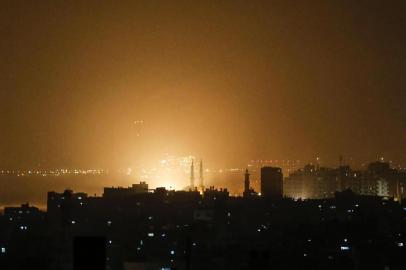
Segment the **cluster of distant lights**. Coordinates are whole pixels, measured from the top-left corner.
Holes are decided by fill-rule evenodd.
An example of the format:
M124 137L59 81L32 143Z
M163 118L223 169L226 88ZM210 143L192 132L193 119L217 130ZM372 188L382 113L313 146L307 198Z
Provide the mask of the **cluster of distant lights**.
M167 234L163 232L163 233L158 234L154 232L147 232L146 237L151 239L159 237L163 238L167 238ZM169 252L170 258L170 262L174 262L177 253L176 249L170 249ZM140 241L139 239L139 243L137 246L137 252L141 252L143 248L144 244L144 240L142 238ZM113 244L113 240L108 238L107 243L107 247L111 247ZM107 220L107 225L109 228L112 224L112 220ZM197 247L197 242L194 241L192 244L193 247ZM148 216L148 220L153 220L153 216ZM178 225L176 225L176 228L179 229L183 226ZM190 225L188 224L184 224L183 227L187 227ZM169 269L171 268L167 268L164 267L160 269Z
M4 170L0 170L0 175L15 175L20 177L25 176L51 176L74 175L99 175L108 174L110 170L100 169L63 169L41 170L6 170L2 169ZM192 156L188 156L186 157L176 158L172 158L164 159L160 160L160 165L166 169L175 170L180 167L185 174L190 174L190 161L195 158ZM206 168L203 172L210 173L227 173L240 172L245 171L245 168L222 168L215 170ZM146 179L150 178L149 173L156 173L160 168L153 168L148 171L144 169L142 171L141 178ZM125 170L126 175L131 175L133 172L132 168L129 168ZM258 162L265 163L269 162L266 160L262 161L252 161L253 163ZM252 167L256 165L249 164L248 167ZM197 172L198 169L196 165L195 171ZM271 163L273 161L268 161Z
M69 169L35 170L4 170L0 170L0 175L5 175L28 176L32 176L36 175L41 176L52 176L75 175L102 175L110 173L109 171L104 169ZM181 169L186 174L190 174L190 164L191 160L197 160L194 156L177 157L168 155L166 158L159 161L161 170L163 168L171 170ZM270 165L285 167L289 171L303 162L300 160L270 160L266 159L264 160L251 160L247 167L254 167ZM216 170L212 169L205 169L205 173L229 173L245 171L245 168L221 168ZM153 168L149 170L142 169L140 177L142 179L147 179L151 178L152 174L156 174L160 169L160 168ZM406 167L402 167L400 164L394 167L405 172ZM128 176L132 174L132 168L128 168L125 172ZM142 124L143 120L138 120L135 124ZM196 165L195 169L196 173L198 169ZM392 160L388 162L392 165ZM379 160L383 161L383 157ZM365 164L360 165L365 167ZM354 177L356 177L355 173Z
M74 175L101 175L108 174L108 170L98 169L55 169L53 170L1 170L0 173L2 175L14 175L18 177L31 176L53 176Z
M351 246L349 242L348 238L344 238L340 245L339 246L339 250L344 253L347 252L351 251ZM400 241L395 241L396 246L399 248L403 248L404 246L404 242ZM306 252L302 255L305 257L308 257L309 255L310 254ZM312 241L312 239L310 238L306 241L310 244ZM334 259L334 257L330 255L329 254L328 259ZM401 236L401 234L397 234L397 236ZM371 243L371 240L368 241Z
M292 164L301 163L301 161L299 160L251 160L251 163L261 163L259 164L267 163L271 164L273 163L280 164L278 163L287 164Z
M351 247L349 243L348 238L344 238L342 242L339 247L340 251L345 252L350 251ZM260 233L269 229L269 227L263 224L262 224L258 227L257 232ZM404 248L404 242L400 241L395 241L396 246L400 248ZM137 247L137 251L141 251L143 244L144 246L144 241L140 240L139 246ZM153 238L157 235L153 232L148 232L147 235L148 238ZM24 231L25 229L25 231L29 228L26 226L19 226L20 230ZM310 244L311 244L313 239L309 238L305 241ZM107 222L107 226L111 226L113 221L109 220ZM113 245L113 240L109 240L107 241L108 245ZM175 254L175 250L170 250L170 255L174 256ZM163 239L167 236L165 232L160 235ZM230 218L231 216L231 212L227 212L227 217ZM72 220L70 224L75 225L76 221ZM196 241L191 244L195 247L197 246L197 245ZM307 253L303 253L304 257L306 257L310 254ZM154 217L150 216L149 215L148 220L152 220L153 218ZM1 248L2 253L5 253L5 248ZM403 235L399 233L395 235L399 237ZM183 226L187 227L190 225L186 224ZM181 226L177 225L178 230ZM358 204L354 206L358 207ZM317 207L321 208L320 205ZM332 259L334 258L329 258Z

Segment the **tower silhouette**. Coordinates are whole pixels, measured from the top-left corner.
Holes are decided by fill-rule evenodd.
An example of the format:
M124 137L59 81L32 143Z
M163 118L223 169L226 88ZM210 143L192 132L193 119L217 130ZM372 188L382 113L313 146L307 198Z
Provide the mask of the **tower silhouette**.
M194 183L195 179L194 174L194 161L193 158L191 164L190 179L190 189L194 190L195 189L195 185Z
M203 169L203 162L201 158L200 162L199 171L199 188L201 192L204 192L204 184Z
M244 190L243 195L244 197L248 197L250 194L250 178L249 180L250 175L248 171L248 169L246 169L245 173Z

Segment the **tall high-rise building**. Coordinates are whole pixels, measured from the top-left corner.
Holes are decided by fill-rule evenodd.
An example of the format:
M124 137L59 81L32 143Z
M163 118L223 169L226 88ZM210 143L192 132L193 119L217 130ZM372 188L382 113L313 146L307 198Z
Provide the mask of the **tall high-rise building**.
M204 184L203 169L203 164L202 160L200 160L199 175L199 190L202 192L204 192Z
M195 185L194 183L195 179L194 174L194 161L193 158L191 164L190 179L190 189L194 190L195 189Z
M283 178L282 169L277 167L265 167L261 168L261 196L268 198L275 199L279 199L283 197Z

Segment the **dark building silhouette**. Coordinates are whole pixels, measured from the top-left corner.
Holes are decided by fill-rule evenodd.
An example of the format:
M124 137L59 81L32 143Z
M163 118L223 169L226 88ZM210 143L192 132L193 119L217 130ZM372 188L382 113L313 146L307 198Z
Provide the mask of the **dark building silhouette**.
M8 219L21 219L24 217L28 217L38 215L42 212L36 207L28 205L30 204L28 203L25 204L23 204L19 207L5 207L4 210L4 216Z
M133 196L136 194L142 194L147 193L149 192L148 185L146 182L141 182L138 184L134 184L130 187L125 188L123 187L105 187L104 190L103 197L110 198L118 198L128 196Z
M304 269L347 269L351 270L390 269L406 269L404 257L406 242L406 205L390 198L360 195L348 189L336 193L330 198L295 200L287 198L272 201L261 199L249 186L249 175L246 170L245 188L249 191L249 199L229 195L228 190L211 187L202 194L197 191L177 191L158 188L151 192L134 193L130 196L123 190L123 196L88 196L84 192L77 193L67 189L64 193L48 192L48 212L42 212L28 205L4 209L4 215L0 215L0 269L42 269L46 270L73 269L102 269L119 270L142 269L192 269L196 270L215 269ZM323 183L334 171L338 177L338 170L320 167L315 171L311 165L299 173L306 179L319 179ZM263 180L272 184L281 182L281 171L276 168L263 168ZM276 192L279 186L263 189L267 197L282 194ZM322 184L311 187L317 193L319 187L329 187ZM400 172L404 180L406 172Z
M219 190L214 188L214 186L210 186L209 188L204 191L203 196L206 199L204 200L213 201L223 201L229 198L229 192L227 188L222 188Z
M274 199L279 199L283 197L283 176L281 168L275 167L265 167L261 168L261 195L264 197Z
M106 270L106 241L105 237L76 237L73 242L73 270L86 270L90 269L99 270Z

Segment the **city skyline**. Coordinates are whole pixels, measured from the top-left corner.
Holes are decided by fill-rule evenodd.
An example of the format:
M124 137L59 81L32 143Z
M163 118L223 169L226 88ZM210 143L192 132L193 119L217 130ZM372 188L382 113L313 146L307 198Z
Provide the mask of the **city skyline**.
M0 12L0 270L231 270L395 270L406 269L406 51L406 0L323 0L301 1L273 0L131 0L111 1L3 0Z
M269 168L275 168L281 175L278 181L282 181L279 185L283 197L298 199L310 199L329 198L339 191L350 189L358 195L378 196L398 199L403 197L406 173L405 169L395 167L385 160L371 161L359 168L355 168L341 160L339 165L330 167L319 163L307 163L285 164L289 167L277 167L275 163L271 163L267 160L255 162L243 168L233 168L213 170L203 167L203 159L199 161L198 166L192 164L195 158L190 156L185 158L163 160L159 162L161 168L154 168L141 174L131 170L125 170L113 171L96 169L88 170L67 169L20 171L0 171L0 206L18 205L23 201L33 203L41 208L45 208L44 195L48 190L61 191L68 189L79 190L95 196L101 196L105 187L127 188L139 182L147 183L151 190L163 188L169 191L198 191L202 194L206 189L217 188L226 188L232 197L261 195L263 187L262 170ZM380 171L378 179L374 172L377 165ZM343 177L344 172L346 176L344 182L338 180ZM245 182L241 181L245 176ZM264 179L269 179L269 175Z

